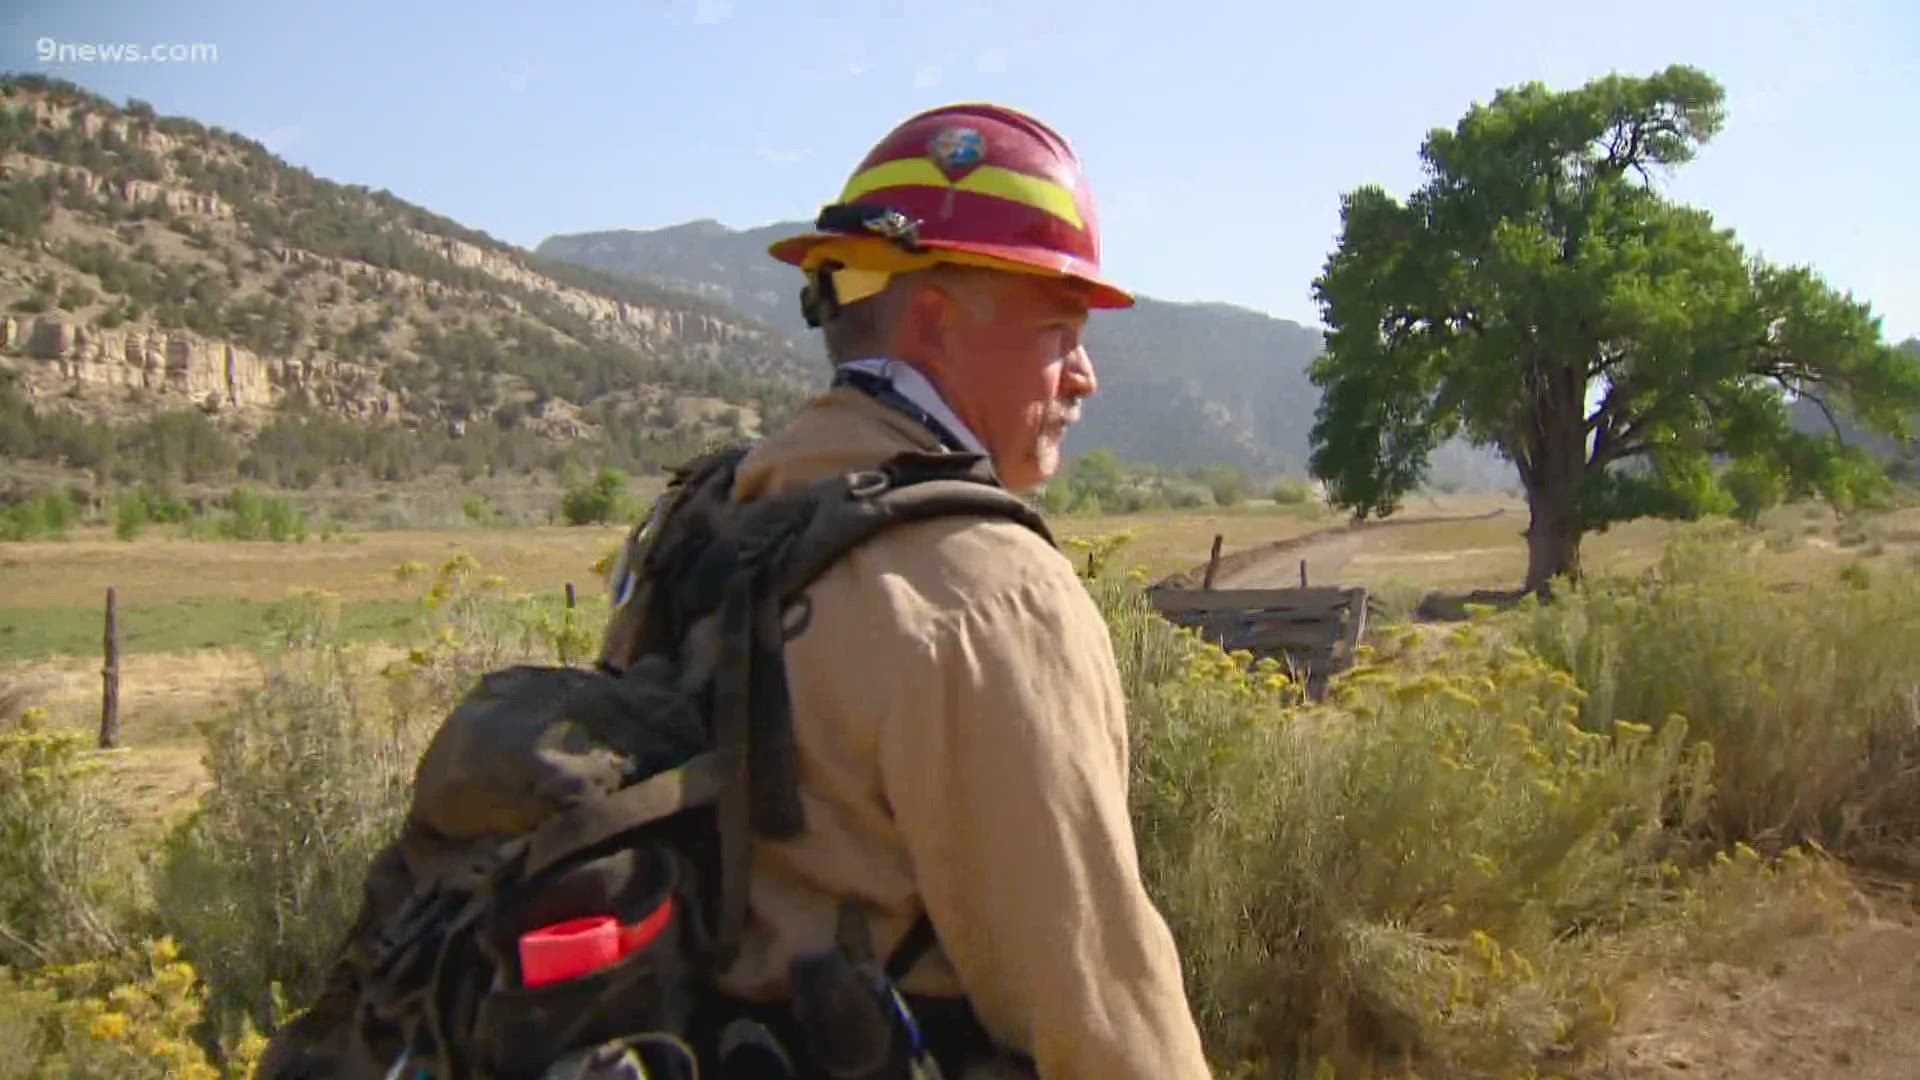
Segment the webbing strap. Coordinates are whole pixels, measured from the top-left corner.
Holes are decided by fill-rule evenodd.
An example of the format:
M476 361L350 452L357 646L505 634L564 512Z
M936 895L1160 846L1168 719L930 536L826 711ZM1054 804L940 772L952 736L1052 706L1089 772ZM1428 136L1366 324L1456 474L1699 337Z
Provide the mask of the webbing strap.
M720 616L720 656L714 688L713 732L723 785L715 811L720 852L719 901L715 940L716 958L722 971L732 964L745 921L751 860L750 792L747 762L752 671L752 594L755 574L738 574L726 584Z
M896 985L938 944L935 928L928 914L923 911L886 959L884 970L888 980Z
M755 835L778 841L794 839L804 828L804 815L799 796L798 757L792 721L790 689L786 672L781 604L767 592L768 569L761 567L754 570L754 607L751 618L749 733L747 739L747 769L751 826Z
M790 556L782 566L777 588L782 599L794 598L849 551L891 526L946 517L974 517L1015 521L1053 545L1054 540L1041 515L998 484L980 454L905 452L889 460L880 471L845 476L816 491L821 504L792 545Z
M726 780L718 753L707 752L695 756L682 765L555 815L529 834L525 875L530 878L561 860L624 832L692 807L713 803L719 796Z

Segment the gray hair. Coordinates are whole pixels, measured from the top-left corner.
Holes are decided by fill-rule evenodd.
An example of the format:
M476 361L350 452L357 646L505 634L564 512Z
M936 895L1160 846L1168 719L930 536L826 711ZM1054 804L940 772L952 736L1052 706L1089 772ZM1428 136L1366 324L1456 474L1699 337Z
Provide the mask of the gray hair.
M886 356L891 347L891 340L906 305L921 284L932 283L952 287L966 301L971 302L978 317L991 319L998 286L1005 272L965 265L939 264L928 268L894 275L881 292L842 308L822 326L823 340L829 360L835 366L863 358ZM970 283L986 288L967 288Z

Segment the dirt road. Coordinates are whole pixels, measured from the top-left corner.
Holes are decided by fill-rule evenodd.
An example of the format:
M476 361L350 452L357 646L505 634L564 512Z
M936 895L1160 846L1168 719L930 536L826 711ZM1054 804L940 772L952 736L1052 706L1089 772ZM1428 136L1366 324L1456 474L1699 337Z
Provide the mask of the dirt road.
M1299 584L1301 561L1306 561L1310 582L1332 581L1355 555L1377 545L1402 530L1453 523L1481 521L1513 515L1510 510L1498 509L1482 514L1401 518L1329 528L1275 543L1224 555L1213 584L1216 589L1281 588ZM1189 572L1197 580L1200 574Z

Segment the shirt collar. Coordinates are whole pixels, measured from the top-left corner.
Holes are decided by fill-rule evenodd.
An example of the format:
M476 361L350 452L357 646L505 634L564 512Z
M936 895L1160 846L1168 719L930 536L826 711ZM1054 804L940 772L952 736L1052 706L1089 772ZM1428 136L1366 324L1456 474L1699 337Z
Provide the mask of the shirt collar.
M844 367L869 373L888 380L896 391L944 425L953 436L962 442L968 451L991 457L984 445L950 408L935 385L920 372L904 362L882 358L869 358L847 362Z

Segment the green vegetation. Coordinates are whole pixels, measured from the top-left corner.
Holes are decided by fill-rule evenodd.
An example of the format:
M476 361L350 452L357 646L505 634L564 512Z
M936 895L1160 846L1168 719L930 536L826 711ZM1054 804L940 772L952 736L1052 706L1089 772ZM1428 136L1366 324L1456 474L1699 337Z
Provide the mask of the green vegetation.
M307 524L305 514L283 498L265 496L245 487L234 489L227 501L225 514L208 522L211 533L225 539L244 540L270 540L276 542L298 542L307 538Z
M637 508L627 490L631 479L620 469L604 467L591 478L578 478L568 483L562 499L561 509L563 518L568 525L585 525L623 522L634 517Z
M1898 645L1920 631L1920 585L1908 576L1867 591L1833 580L1787 596L1758 586L1725 536L1697 529L1676 543L1655 575L1602 583L1439 635L1392 627L1323 705L1308 704L1278 668L1227 656L1158 619L1105 551L1088 583L1110 621L1135 729L1135 815L1145 874L1174 928L1218 1075L1291 1077L1410 1070L1431 1074L1567 1071L1608 1037L1622 985L1636 968L1711 960L1768 962L1781 941L1839 921L1841 888L1826 852L1864 857L1920 842L1910 788L1891 783L1920 751L1904 705L1920 688ZM519 659L588 654L587 615L500 595L461 557L434 573L405 630L413 649L384 667L345 642L340 609L321 595L290 604L275 632L281 649L258 696L208 728L212 788L199 811L176 824L152 873L57 910L90 912L114 947L12 901L15 937L103 960L127 982L144 976L138 941L165 936L199 977L197 1052L243 1047L250 1031L282 1018L274 1002L308 995L355 903L360 867L397 822L409 771L432 721L479 672ZM0 995L34 993L8 1038L47 1041L48 1024L107 991L59 989L18 946L1 953ZM86 826L49 808L84 804L52 797L0 803L5 828L77 836ZM80 773L42 768L46 750L0 738L0 761L56 784L81 783ZM127 880L59 866L34 872L106 883Z
M1703 826L1717 842L1790 843L1812 840L1834 851L1864 854L1897 848L1920 822L1920 792L1913 786L1915 696L1920 687L1913 644L1920 632L1920 575L1902 571L1875 576L1858 562L1846 565L1832 581L1785 593L1772 589L1730 525L1699 528L1671 546L1657 574L1645 580L1586 590L1568 601L1538 608L1526 623L1519 639L1588 689L1580 710L1583 726L1600 731L1625 718L1649 723L1657 732L1676 722L1713 747L1714 796Z
M84 515L84 510L69 494L47 494L0 509L0 540L14 540L58 539L64 537L68 529L79 522Z
M1687 162L1722 127L1724 90L1704 73L1677 65L1647 79L1613 75L1563 93L1535 84L1504 91L1422 145L1429 180L1404 203L1369 185L1345 196L1341 239L1314 287L1331 334L1311 377L1324 391L1314 427L1312 465L1335 503L1362 515L1391 513L1423 475L1432 449L1455 434L1497 449L1517 466L1533 515L1526 586L1538 590L1558 575L1578 577L1580 537L1611 522L1652 514L1688 518L1725 508L1713 463L1725 460L1777 476L1778 490L1796 496L1815 493L1848 507L1883 491L1884 475L1862 452L1791 428L1788 392L1840 408L1873 430L1898 433L1920 406L1920 361L1885 344L1869 307L1829 287L1807 269L1777 267L1747 254L1706 212L1668 202L1651 177ZM1748 504L1773 492L1747 470L1735 480Z
M1597 581L1557 603L1460 627L1445 637L1390 629L1323 707L1300 706L1278 671L1236 662L1167 625L1118 577L1093 583L1113 626L1136 731L1136 819L1148 881L1171 919L1219 1075L1513 1075L1567 1071L1607 1036L1621 985L1635 968L1755 956L1838 916L1840 890L1805 841L1848 856L1912 849L1920 831L1910 788L1893 782L1920 752L1908 710L1920 681L1898 643L1920 631L1920 584L1908 576L1873 594L1832 582L1786 598L1755 583L1726 539L1696 532L1677 542L1660 573L1627 585Z
M163 487L145 486L139 489L122 493L114 502L115 537L122 540L135 540L149 523L184 524L194 519L193 508Z
M1239 506L1245 499L1259 497L1262 482L1243 470L1222 464L1177 468L1122 461L1112 449L1103 446L1071 460L1036 498L1047 513L1084 515L1125 514L1157 510ZM1273 482L1276 493L1296 484L1300 497L1284 500L1293 504L1308 502L1310 491L1297 480L1283 478Z
M265 495L249 487L235 487L226 497L193 507L164 488L148 486L118 494L95 509L92 498L77 486L63 494L43 494L0 508L0 540L64 539L69 529L85 522L111 523L117 538L130 541L141 535L149 523L181 525L185 536L200 539L256 540L289 543L303 542L310 535L307 514L286 497ZM338 523L324 519L317 530L321 539L331 539L342 531Z
M1274 482L1270 497L1276 504L1285 506L1308 504L1313 498L1313 491L1310 485L1302 481L1287 478L1283 478Z
M247 708L208 727L208 766L214 784L198 811L171 836L157 880L157 906L199 972L212 987L215 1014L233 1018L254 1013L282 987L303 1001L318 989L330 959L328 942L316 939L309 928L347 926L361 899L360 881L344 867L363 867L396 830L408 799L408 776L424 745L422 715L394 714L392 702L365 692L357 658L331 638L324 598L316 598L285 628L290 647L275 662L264 687Z

